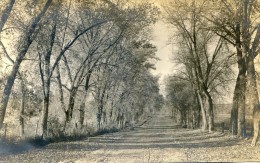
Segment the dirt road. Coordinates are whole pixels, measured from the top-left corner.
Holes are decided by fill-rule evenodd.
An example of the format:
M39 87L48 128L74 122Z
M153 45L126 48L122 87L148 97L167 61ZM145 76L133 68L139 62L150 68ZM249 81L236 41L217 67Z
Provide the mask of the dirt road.
M64 142L50 144L42 149L36 149L25 153L14 155L4 156L0 156L0 162L74 162L78 163L105 162L115 162L122 163L134 162L138 163L145 162L155 162L206 161L260 161L260 141L257 147L250 147L250 140L240 139L218 132L214 132L210 133L197 130L178 128L168 116L160 115L150 119L143 125L132 130L122 131L117 133L113 133L95 137L91 137L87 140L82 141Z

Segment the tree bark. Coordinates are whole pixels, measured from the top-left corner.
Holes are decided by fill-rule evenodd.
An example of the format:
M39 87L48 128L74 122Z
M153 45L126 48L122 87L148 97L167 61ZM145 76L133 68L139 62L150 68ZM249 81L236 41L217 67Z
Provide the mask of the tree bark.
M242 136L244 135L242 131L245 131L245 110L245 103L246 83L246 66L245 59L243 56L241 38L241 24L239 21L236 23L235 32L235 43L237 55L237 62L238 70L239 70L233 95L233 98L230 122L230 131L233 135L237 135Z
M248 98L249 106L249 110L251 115L252 115L255 109L255 107L256 109L258 104L259 106L259 97L257 88L256 75L254 61L254 53L253 55L250 51L247 60L248 60L247 63L247 82L248 92L248 96L245 96Z
M66 116L66 108L64 100L63 90L62 87L62 83L60 73L59 66L58 64L56 70L57 74L58 86L59 86L60 100L62 109L64 112L65 118Z
M20 111L20 115L19 119L20 123L20 137L23 137L24 135L24 117L25 103L26 93L26 89L24 84L22 80L21 83L22 83L21 86L22 98Z
M204 106L204 102L202 101L204 101L202 96L201 95L199 91L197 91L197 95L199 100L200 107L202 116L202 130L207 130L207 121L206 114L206 110Z
M237 131L237 135L244 138L246 129L245 114L245 95L246 89L245 74L243 73L244 74L239 74L238 78L239 78L238 86L240 86L233 92L238 94L234 95L233 104L237 106L237 110L236 108L234 108L233 117L234 115L233 123L231 123L235 126L232 126L235 134L236 129ZM238 124L235 124L236 123ZM235 128L236 127L238 128Z
M82 99L79 112L80 112L79 121L81 128L82 128L84 124L85 112L85 105L87 96L87 92L85 91L84 90L84 95Z
M98 118L98 126L100 130L101 124L101 120L103 116L104 112L103 114L104 104L104 99L106 91L107 85L108 84L105 84L105 88L104 86L102 93L101 92L101 96L99 100L98 115L97 120Z
M51 75L51 71L50 73L51 68L50 63L51 61L51 57L53 49L55 39L56 35L57 24L56 20L54 20L54 24L51 30L49 43L46 54L45 53L44 60L44 76L42 76L41 77L43 84L44 103L43 110L43 117L42 122L43 136L42 134L43 139L46 139L48 135L48 117L50 98L50 91ZM41 75L42 75L42 71L41 70ZM56 17L56 16L57 15L53 16ZM55 17L54 19L56 19ZM41 66L40 67L41 69Z
M233 96L233 101L231 113L230 124L230 132L234 135L236 135L243 136L242 131L246 129L244 129L245 125L243 125L245 117L245 110L244 112L245 106L245 96L246 88L245 75L245 71L241 69L240 69L239 73L237 77L236 84ZM241 122L238 126L238 121L242 122L242 125ZM239 67L243 67L243 65L239 65Z
M204 90L207 97L208 107L208 126L209 132L212 132L214 129L214 116L213 103L212 98L210 94L207 90Z
M243 54L241 50L237 52L238 63L239 73L238 75L239 79L238 88L237 92L233 92L238 94L233 96L235 96L235 99L237 95L238 99L238 101L232 101L236 103L237 102L237 111L238 109L237 118L237 136L241 137L245 137L246 135L246 121L245 117L246 103L246 80L247 64L246 66L245 59L243 58ZM233 113L234 115L236 114L234 113ZM243 48L244 50L244 47ZM246 51L245 52L246 54Z
M235 87L233 95L233 101L232 108L230 116L231 116L230 119L230 129L229 129L232 134L233 135L237 135L238 125L238 110L239 96L240 86L240 82L239 84L240 80L239 76L238 74Z
M79 87L72 87L71 91L70 92L69 101L68 108L66 114L66 121L67 123L70 122L73 116L73 112L75 103L76 96L78 88Z
M92 73L93 70L91 68L88 72L88 74L86 78L84 90L84 96L82 102L80 106L80 123L81 127L82 127L84 123L85 111L85 101L87 97L87 95L90 85L89 86L90 80Z
M49 104L49 96L48 96L44 98L43 108L42 123L42 139L46 139L48 135L48 123L47 125L48 120Z

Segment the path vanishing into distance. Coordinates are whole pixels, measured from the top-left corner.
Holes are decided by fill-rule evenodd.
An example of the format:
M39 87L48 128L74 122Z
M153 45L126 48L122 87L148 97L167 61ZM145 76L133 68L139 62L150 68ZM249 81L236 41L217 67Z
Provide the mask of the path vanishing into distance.
M209 133L198 130L180 128L178 125L174 124L172 118L162 114L150 118L143 125L130 129L94 137L90 137L86 140L66 142L52 143L42 148L34 149L23 153L12 155L0 155L0 162L75 162L79 163L90 162L116 162L121 163L134 162L138 163L147 162L159 162L202 161L260 161L260 143L255 147L251 147L250 144L251 139L240 139L233 137L226 133L216 132Z

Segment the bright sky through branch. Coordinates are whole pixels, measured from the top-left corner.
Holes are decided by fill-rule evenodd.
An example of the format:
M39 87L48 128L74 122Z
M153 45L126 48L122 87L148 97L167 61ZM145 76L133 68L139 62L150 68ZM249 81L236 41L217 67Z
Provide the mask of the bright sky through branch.
M171 62L172 50L173 46L170 44L169 43L170 30L164 22L160 21L158 21L152 28L153 33L152 34L152 44L154 44L157 48L156 56L159 58L160 58L160 60L156 62L156 70L152 70L152 73L160 76L160 87L163 94L164 85L163 84L163 80L166 76L171 74L173 70L173 65Z

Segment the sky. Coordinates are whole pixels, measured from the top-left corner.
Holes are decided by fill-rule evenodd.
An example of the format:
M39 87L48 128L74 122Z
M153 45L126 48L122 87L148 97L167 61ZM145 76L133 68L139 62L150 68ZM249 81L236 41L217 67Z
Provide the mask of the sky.
M157 61L155 65L156 66L156 70L152 70L152 73L155 75L159 75L160 77L159 82L161 90L161 93L165 94L164 89L165 87L163 82L165 77L171 74L172 74L174 67L173 63L171 61L173 45L169 43L170 30L168 26L164 22L160 21L159 21L153 25L152 28L152 38L151 43L157 47L157 50L156 55L160 60Z
M157 76L160 76L159 82L160 86L160 91L164 96L165 94L165 88L164 79L169 75L173 74L174 70L174 65L171 60L173 53L174 45L170 44L169 42L172 31L168 24L167 24L161 20L159 20L153 25L152 26L152 34L151 32L152 38L151 43L157 47L157 50L156 55L160 60L155 63L156 69L157 70L152 70L152 73ZM163 5L169 0L147 0L156 5L163 11L162 5Z

